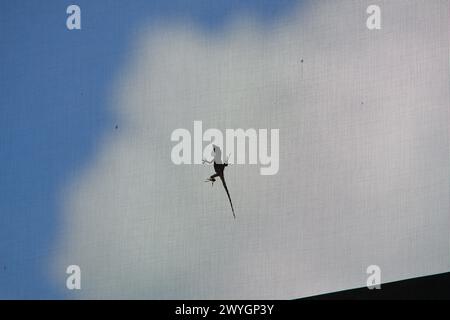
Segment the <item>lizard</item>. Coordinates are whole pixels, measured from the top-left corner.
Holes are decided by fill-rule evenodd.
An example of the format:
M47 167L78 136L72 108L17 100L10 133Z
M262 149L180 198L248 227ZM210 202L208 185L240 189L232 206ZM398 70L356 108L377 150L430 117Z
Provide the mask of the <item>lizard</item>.
M224 175L224 170L228 165L228 160L224 163L222 163L222 154L221 150L218 146L214 145L213 146L213 156L214 158L210 161L203 159L203 164L207 163L209 164L213 164L215 172L215 173L205 180L205 182L211 182L213 187L213 185L216 180L215 178L219 177L222 182L223 185L228 197L231 207L234 219L235 218L236 218L231 198L227 186Z

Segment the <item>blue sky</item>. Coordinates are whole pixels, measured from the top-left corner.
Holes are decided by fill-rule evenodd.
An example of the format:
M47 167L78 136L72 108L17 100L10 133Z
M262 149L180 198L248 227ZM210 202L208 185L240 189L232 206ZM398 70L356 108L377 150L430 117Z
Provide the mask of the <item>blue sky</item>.
M252 12L268 25L292 7L295 1L287 0L277 1L265 0L243 1L232 0L196 1L118 1L114 0L78 1L56 1L1 1L0 6L0 161L1 168L0 185L0 298L70 298L63 286L58 286L48 278L48 262L58 243L61 224L60 191L93 156L102 134L120 125L108 111L107 94L124 60L135 30L146 23L151 23L153 19L170 18L191 19L206 32L219 32L232 14L239 12ZM82 14L82 31L68 31L66 27L66 7L71 4L80 5Z

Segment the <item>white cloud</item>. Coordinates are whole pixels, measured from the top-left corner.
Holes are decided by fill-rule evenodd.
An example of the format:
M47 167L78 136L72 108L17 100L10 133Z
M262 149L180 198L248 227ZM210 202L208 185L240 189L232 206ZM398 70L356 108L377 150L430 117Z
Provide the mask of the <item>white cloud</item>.
M55 267L61 282L61 271L69 264L80 264L82 271L82 296L89 298L293 298L366 285L366 266L377 263L383 270L382 281L390 281L449 270L448 125L448 43L446 38L446 1L403 3L399 1L382 3L383 26L381 31L368 31L365 25L367 3L348 1L322 1L295 10L270 28L247 16L236 17L222 33L205 33L188 23L169 23L143 30L114 89L114 111L119 117L119 129L108 132L94 160L67 188L64 198L64 228ZM218 183L213 188L202 182L213 170L205 166L175 166L170 160L171 147L170 134L176 127L192 130L193 120L202 120L205 127L221 128L280 128L280 170L277 176L260 176L258 166L233 166L225 172L238 219L233 220L224 190Z

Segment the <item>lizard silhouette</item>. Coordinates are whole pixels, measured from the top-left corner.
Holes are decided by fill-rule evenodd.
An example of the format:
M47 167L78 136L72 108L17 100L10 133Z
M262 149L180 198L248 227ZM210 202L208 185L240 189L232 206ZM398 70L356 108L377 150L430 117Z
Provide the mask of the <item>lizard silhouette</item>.
M224 163L222 163L222 154L221 150L218 146L214 145L213 146L213 159L210 161L203 159L203 163L213 164L215 172L216 173L212 175L204 182L211 182L213 187L213 185L216 180L215 178L219 177L222 182L223 185L228 197L231 207L234 219L235 218L236 218L232 202L227 186L224 176L224 170L228 165L228 160Z

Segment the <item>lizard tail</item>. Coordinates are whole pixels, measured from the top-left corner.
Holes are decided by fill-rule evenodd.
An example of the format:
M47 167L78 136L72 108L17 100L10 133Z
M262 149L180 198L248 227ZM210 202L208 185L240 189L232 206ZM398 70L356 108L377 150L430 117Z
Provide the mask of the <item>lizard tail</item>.
M228 189L226 184L225 179L223 175L221 175L220 178L222 182L228 197L231 207L234 219L236 218L232 202Z

